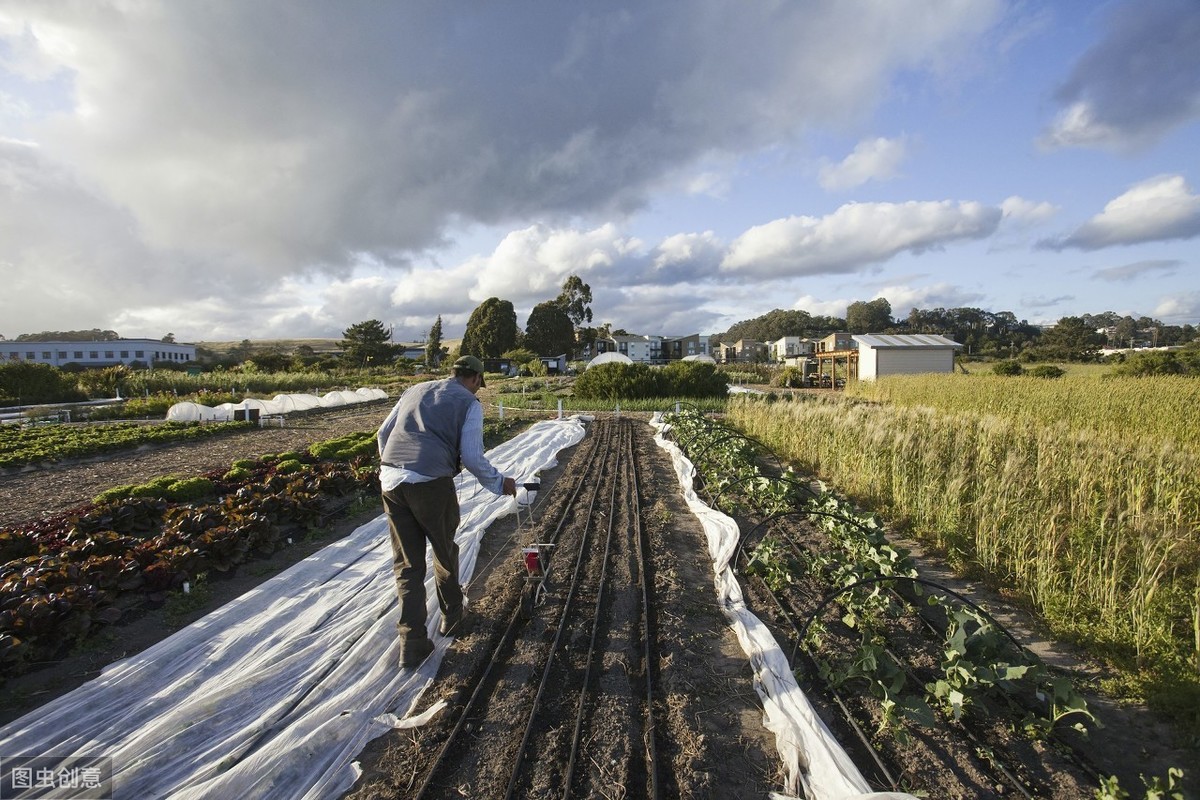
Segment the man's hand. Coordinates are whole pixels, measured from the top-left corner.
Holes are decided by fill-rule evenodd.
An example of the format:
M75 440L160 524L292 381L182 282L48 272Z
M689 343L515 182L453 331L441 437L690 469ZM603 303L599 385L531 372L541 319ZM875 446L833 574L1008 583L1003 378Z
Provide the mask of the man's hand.
M514 479L506 476L503 480L503 487L502 494L516 497L516 483Z

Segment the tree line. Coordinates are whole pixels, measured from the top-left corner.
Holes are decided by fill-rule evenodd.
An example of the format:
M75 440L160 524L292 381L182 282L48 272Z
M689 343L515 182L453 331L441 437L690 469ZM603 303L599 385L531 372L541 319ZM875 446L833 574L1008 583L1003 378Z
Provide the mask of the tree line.
M857 301L850 304L845 318L812 315L805 311L776 309L762 316L737 323L717 338L729 344L741 338L769 342L788 336L822 338L836 332L859 334L938 334L962 344L968 355L1030 361L1095 361L1100 349L1186 345L1196 341L1197 328L1189 324L1175 326L1144 316L1138 318L1109 311L1100 314L1062 317L1055 325L1044 327L1031 324L1008 311L994 312L978 308L956 308L912 309L904 319L894 319L889 301L885 297L869 301Z

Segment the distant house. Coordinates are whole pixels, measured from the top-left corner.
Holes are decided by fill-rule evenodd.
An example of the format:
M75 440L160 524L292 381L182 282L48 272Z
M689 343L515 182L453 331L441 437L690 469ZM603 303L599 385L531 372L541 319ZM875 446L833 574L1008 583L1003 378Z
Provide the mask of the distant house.
M422 343L400 343L396 345L396 358L403 358L423 362L426 357L426 346ZM432 367L437 365L428 365Z
M768 354L768 348L764 343L751 339L740 339L732 344L721 344L721 361L747 363L766 361Z
M855 348L854 338L850 333L844 332L830 334L830 335L822 339L817 343L816 352L837 352L851 350Z
M510 377L516 375L518 370L517 366L512 364L511 359L503 358L482 358L485 373L498 373Z
M0 342L0 362L7 363L22 361L44 364L57 367L72 363L87 367L106 367L137 362L142 364L169 363L182 364L196 360L196 345L148 339L115 339L104 341L10 341Z
M857 377L861 380L874 380L885 375L953 372L955 352L964 346L940 335L894 335L869 334L852 336L858 351L858 366Z
M710 355L710 347L711 337L706 335L691 334L686 336L665 336L662 341L661 348L661 356L664 361L670 361L679 360L698 355Z
M632 362L651 363L659 352L658 348L652 348L652 342L649 337L637 335L620 334L610 337L616 345L615 351L627 356ZM659 345L662 339L659 338Z
M785 336L778 340L767 343L769 360L776 362L785 362L789 359L807 356L815 352L817 342L813 340L796 336Z
M555 356L540 356L539 359L545 366L549 375L559 375L566 374L567 370L567 361L568 357L566 353Z

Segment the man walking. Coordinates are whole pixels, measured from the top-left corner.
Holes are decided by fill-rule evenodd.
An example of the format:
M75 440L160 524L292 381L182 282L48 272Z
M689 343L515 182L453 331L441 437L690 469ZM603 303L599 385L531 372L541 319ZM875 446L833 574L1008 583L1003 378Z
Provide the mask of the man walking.
M501 475L485 456L483 446L483 412L475 394L485 385L482 362L477 357L464 355L453 363L453 377L416 384L405 391L376 434L381 460L382 497L389 524L395 577L400 606L398 629L401 640L400 667L416 667L434 650L426 630L425 552L427 540L432 550L438 604L443 614L438 633L449 636L463 616L463 595L459 580L459 549L454 537L461 517L453 478L464 465L491 493L516 496L515 479Z

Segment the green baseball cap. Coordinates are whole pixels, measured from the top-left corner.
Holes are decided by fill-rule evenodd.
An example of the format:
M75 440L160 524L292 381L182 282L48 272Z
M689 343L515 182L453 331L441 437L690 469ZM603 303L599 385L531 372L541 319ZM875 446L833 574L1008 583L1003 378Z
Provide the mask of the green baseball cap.
M481 378L481 386L486 386L485 382L482 380L484 375L484 365L480 359L471 355L465 355L458 358L453 365L453 370L468 370L479 374Z

